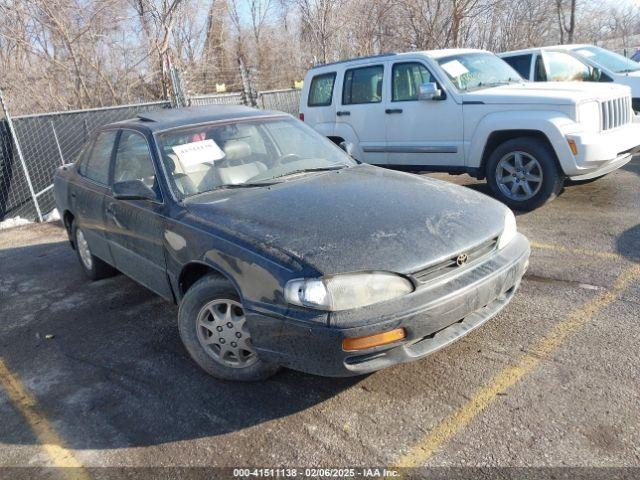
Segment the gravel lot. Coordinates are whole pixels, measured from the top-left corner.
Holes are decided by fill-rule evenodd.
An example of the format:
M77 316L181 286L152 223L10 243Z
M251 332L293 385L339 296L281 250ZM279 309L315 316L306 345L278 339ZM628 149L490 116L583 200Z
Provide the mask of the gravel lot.
M640 467L640 159L595 183L570 187L554 202L536 211L518 216L519 228L533 243L530 268L516 297L501 314L459 342L423 360L358 378L332 380L285 370L264 384L227 384L207 376L194 365L179 341L175 321L177 309L122 275L94 283L86 281L61 227L55 224L30 225L0 232L0 466L257 466L262 467L385 466L565 467L569 466ZM483 191L487 188L465 176L433 175Z

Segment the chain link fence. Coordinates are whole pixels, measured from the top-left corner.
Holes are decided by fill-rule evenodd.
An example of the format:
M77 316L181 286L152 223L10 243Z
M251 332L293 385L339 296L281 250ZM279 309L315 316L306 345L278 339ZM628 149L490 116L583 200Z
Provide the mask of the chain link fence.
M141 112L172 107L169 101L154 102L121 106L11 117L3 104L0 110L0 220L15 217L42 221L55 207L52 180L53 173L58 166L74 161L82 147L94 130L103 125L134 117ZM257 96L258 107L275 110L297 115L300 91L291 89L259 92ZM242 105L245 97L241 92L210 95L194 95L189 98L190 105L197 106L221 104Z

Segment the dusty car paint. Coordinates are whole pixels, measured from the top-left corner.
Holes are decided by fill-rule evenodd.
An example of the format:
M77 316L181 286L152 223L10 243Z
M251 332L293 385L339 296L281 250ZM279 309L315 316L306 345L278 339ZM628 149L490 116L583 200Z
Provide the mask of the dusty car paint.
M462 270L438 289L436 284L396 300L350 311L329 313L287 303L282 292L287 281L296 278L311 278L337 273L378 270L394 272L412 278L412 274L501 235L506 208L493 199L473 191L435 180L361 164L340 170L307 174L265 187L216 191L178 202L170 187L156 148L151 148L162 197L161 201L121 200L114 202L109 188L101 192L105 204L115 204L126 213L114 221L105 217L103 229L108 236L119 232L116 245L112 240L109 250L150 248L153 252L142 252L158 263L150 269L147 257L124 273L166 298L180 303L190 270L204 264L230 280L241 297L256 350L267 359L297 369L328 375L354 375L392 364L378 361L354 369L345 367L348 356L340 348L341 338L366 334L404 324L414 340L441 330L488 302L502 297L491 317L510 300L524 272L529 254L528 241L520 234L508 250L494 252L480 264ZM73 194L93 186L85 184L73 165L59 169L55 177L55 197L62 214L72 213L85 225ZM107 129L132 129L142 133L152 147L155 141L154 132L179 126L181 120L159 123L136 120L110 125ZM221 118L273 116L273 112L264 113L242 108L228 110ZM395 352L395 363L412 360L411 354ZM499 272L485 289L479 284ZM460 298L449 299L459 289Z

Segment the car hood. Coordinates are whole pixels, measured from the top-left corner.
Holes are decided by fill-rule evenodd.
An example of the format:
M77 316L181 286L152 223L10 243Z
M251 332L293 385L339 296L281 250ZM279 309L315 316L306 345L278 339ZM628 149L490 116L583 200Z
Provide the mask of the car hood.
M305 174L271 186L217 191L197 196L186 203L187 210L209 229L221 231L228 238L236 237L262 253L277 251L295 259L305 267L312 267L320 274L373 270L381 270L408 273L450 257L499 234L503 228L506 207L491 198L467 188L429 178L384 169L367 165L359 165L336 171Z
M488 104L519 104L572 105L592 100L601 100L628 95L629 91L628 87L620 85L608 83L582 82L524 82L515 84L506 85L469 92L464 95L464 101L481 102Z

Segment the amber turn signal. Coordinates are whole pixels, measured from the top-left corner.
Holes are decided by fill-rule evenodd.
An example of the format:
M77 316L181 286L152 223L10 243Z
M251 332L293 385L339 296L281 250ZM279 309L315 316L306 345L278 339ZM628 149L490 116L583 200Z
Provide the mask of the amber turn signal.
M577 155L578 152L577 147L575 140L571 139L567 139L568 143L573 154L573 155Z
M399 328L390 331L363 337L347 338L343 340L342 345L343 350L348 351L354 351L368 349L374 347L391 343L406 338L406 333L403 328Z

